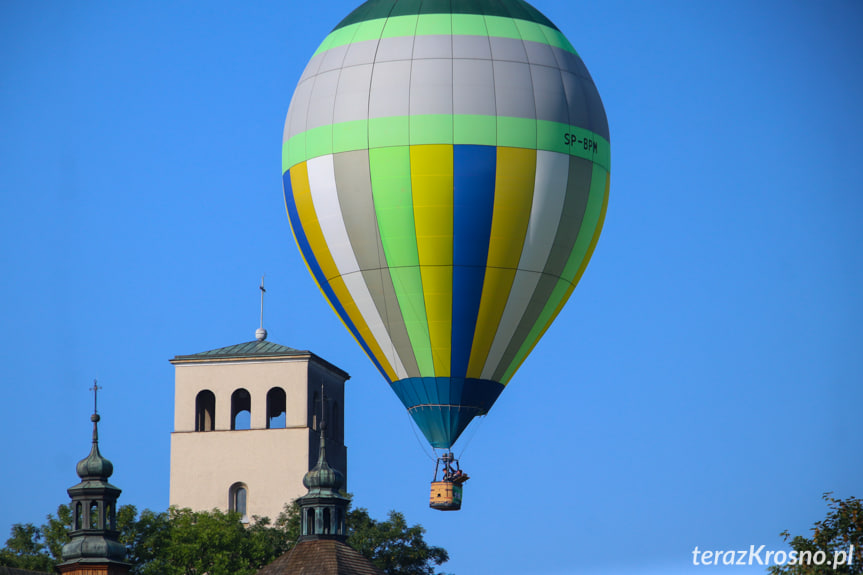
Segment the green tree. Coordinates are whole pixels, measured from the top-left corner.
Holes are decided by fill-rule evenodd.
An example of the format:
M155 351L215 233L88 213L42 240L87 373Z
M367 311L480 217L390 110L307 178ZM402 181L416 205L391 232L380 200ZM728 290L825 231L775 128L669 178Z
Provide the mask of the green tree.
M241 523L239 514L232 512L227 513L217 510L202 512L173 508L161 513L144 510L136 520L133 508L126 511L126 516L121 519L118 512L118 526L122 528L120 538L127 548L127 561L132 564L132 575L190 575L204 573L212 575L243 575L252 574L263 565L271 561L286 548L287 542L282 531L270 525L268 519L255 517L248 527Z
M12 526L10 538L6 542L6 546L0 552L0 566L5 566L38 571L53 572L54 562L47 552L40 529L31 523L17 524Z
M789 561L786 565L769 567L770 575L846 575L863 574L863 500L853 497L843 500L833 498L830 493L825 493L823 497L829 509L826 519L814 523L812 538L799 535L792 537L787 530L780 534L786 541L790 541L793 552L789 554ZM795 560L791 565L792 553Z
M49 514L46 519L46 523L40 527L40 532L44 540L46 548L56 564L62 561L62 548L69 540L69 533L71 529L72 521L72 514L71 509L68 505L62 504L58 508L56 517Z
M288 550L299 540L301 526L299 505L295 502L287 506L273 524L268 518L253 517L251 524L243 525L237 512L224 513L218 510L203 512L172 508L165 512L141 511L140 516L133 505L120 506L116 516L120 542L125 545L132 575L250 575ZM443 548L430 546L424 540L425 529L420 525L408 526L403 514L391 510L387 521L377 521L371 518L365 508L350 510L347 516L348 543L368 558L388 575L435 575L434 567L448 560L447 552ZM61 504L56 516L48 515L46 524L38 528L31 524L15 524L5 548L0 549L0 565L51 572L61 560L62 547L69 539L72 519L69 507Z
M425 529L420 525L408 526L403 513L390 510L387 521L377 521L371 518L364 507L349 511L347 516L348 534L347 543L366 557L376 566L389 575L435 575L435 567L449 560L448 553L442 547L430 546L424 540Z

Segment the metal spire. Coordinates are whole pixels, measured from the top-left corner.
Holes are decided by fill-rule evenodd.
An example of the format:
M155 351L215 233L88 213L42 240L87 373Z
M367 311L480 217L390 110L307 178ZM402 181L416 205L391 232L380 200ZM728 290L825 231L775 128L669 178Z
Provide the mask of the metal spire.
M264 304L264 295L266 292L264 285L264 281L265 275L262 275L261 282L259 288L261 293L260 314L260 327L256 331L256 338L258 341L262 341L266 339L267 335L267 331L263 328Z
M98 380L94 379L93 387L89 390L94 392L94 412L90 419L93 423L93 443L96 444L98 443L98 423L100 419L97 408L97 403L98 391L103 388L98 385L97 381Z

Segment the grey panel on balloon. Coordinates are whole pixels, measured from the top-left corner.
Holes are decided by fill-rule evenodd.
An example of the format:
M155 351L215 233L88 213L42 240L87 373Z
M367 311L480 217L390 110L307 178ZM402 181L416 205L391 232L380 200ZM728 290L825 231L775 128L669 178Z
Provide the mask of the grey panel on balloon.
M331 125L333 120L333 111L340 70L329 71L317 75L314 80L314 85L308 111L307 129L312 129L323 126Z
M500 37L489 37L489 41L491 46L492 58L496 61L500 60L505 61L520 62L527 63L528 61L526 52L523 41L519 39L506 38Z
M562 72L561 77L566 95L569 111L569 121L571 125L589 130L591 126L589 105L585 97L583 86L585 82L583 79L569 72Z
M282 142L283 144L289 140L291 136L290 130L289 132L288 128L291 123L291 111L288 107L288 114L285 118L285 126L282 130Z
M411 60L404 61L376 63L373 70L369 103L369 119L397 116L407 116L409 112L410 82Z
M531 78L533 85L537 119L569 124L568 106L559 69L543 66L531 65Z
M495 90L493 65L491 60L465 59L453 60L453 80L454 84L453 97L453 113L495 116Z
M449 115L453 113L453 65L451 59L427 59L412 61L410 97L410 115L433 114L445 114Z
M536 113L529 65L521 63L494 61L495 102L498 116L505 116L534 119Z
M558 68L559 64L553 52L552 46L542 43L527 41L523 42L527 55L528 60L531 64Z
M584 77L586 73L586 68L579 56L571 52L553 46L552 50L558 62L558 65L560 69L574 74L579 77Z
M368 118L369 96L373 66L369 64L344 68L341 70L334 107L333 122L337 123L358 120L364 120Z
M339 45L341 46L336 46L328 50L323 54L324 58L318 73L334 70L342 67L348 49L348 45Z
M289 108L288 117L288 122L286 122L287 138L291 137L306 130L308 110L310 100L315 79L312 77L300 83L296 89Z
M596 88L593 82L584 80L584 93L587 100L590 117L590 129L607 140L610 140L607 120L603 104Z
M491 48L488 36L467 36L457 35L452 37L453 58L457 59L461 58L480 59L491 59Z
M313 56L309 61L304 70L298 83L298 84L316 75L325 56L325 53L321 53Z
M382 38L379 43L377 53L375 57L375 62L382 62L407 59L412 59L414 36L405 36L403 37L398 37Z
M508 367L513 361L523 343L526 340L558 282L560 278L542 273L529 303L498 365L491 379L498 381L502 378Z
M377 225L369 225L376 220L371 181L368 149L333 154L334 170L340 209L344 223L352 248L360 269L376 269L382 266L383 251Z
M378 47L379 39L364 41L349 44L347 52L343 64L344 67L373 63Z
M543 271L557 277L561 276L568 262L579 233L588 200L593 167L593 163L589 160L574 156L570 156L566 193L560 219L550 253Z
M440 58L451 59L453 54L452 43L452 36L446 35L422 35L415 37L413 52L413 59Z
M394 289L389 271L385 269L361 270L361 272L366 286L371 294L373 301L390 337L396 352L406 371L408 377L416 377L420 376L417 363L399 305L398 299Z

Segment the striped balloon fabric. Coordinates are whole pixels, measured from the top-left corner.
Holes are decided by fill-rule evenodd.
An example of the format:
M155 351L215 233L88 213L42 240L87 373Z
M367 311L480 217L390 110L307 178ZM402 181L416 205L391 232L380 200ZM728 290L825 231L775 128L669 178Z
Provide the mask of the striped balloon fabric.
M351 13L326 37L309 62L294 93L285 124L282 155L285 200L293 232L310 272L338 315L400 397L433 447L449 448L475 415L485 414L568 299L588 263L602 227L609 190L609 134L605 113L595 85L571 44L547 18L522 0L370 0Z

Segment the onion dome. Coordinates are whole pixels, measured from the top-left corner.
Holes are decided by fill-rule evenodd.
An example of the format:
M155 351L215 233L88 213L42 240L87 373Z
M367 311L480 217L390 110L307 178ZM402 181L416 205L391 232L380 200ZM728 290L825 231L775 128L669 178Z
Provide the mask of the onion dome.
M337 493L345 484L345 479L344 474L329 465L326 458L326 441L324 432L327 423L321 422L321 431L319 457L317 463L310 471L306 473L303 479L303 485L312 493L316 492L319 493L328 491Z
M76 469L78 476L82 479L108 479L113 473L113 464L107 459L102 456L98 447L98 431L97 427L100 417L96 412L90 417L93 424L93 438L91 451L89 455L78 463Z
M303 484L308 488L308 493L297 500L300 506L302 531L300 541L320 539L333 539L344 542L347 536L346 518L349 498L338 491L345 485L345 475L329 465L326 458L326 443L325 430L326 426L323 421L321 425L319 458L315 466L303 477Z

